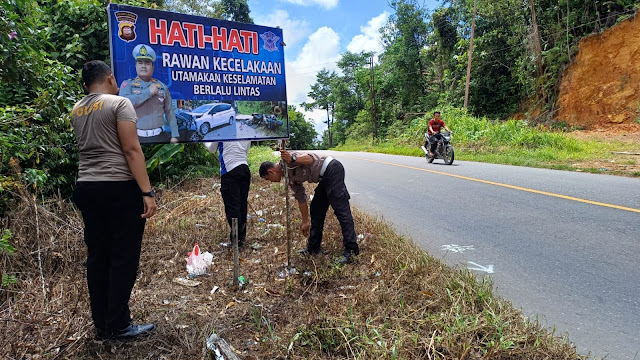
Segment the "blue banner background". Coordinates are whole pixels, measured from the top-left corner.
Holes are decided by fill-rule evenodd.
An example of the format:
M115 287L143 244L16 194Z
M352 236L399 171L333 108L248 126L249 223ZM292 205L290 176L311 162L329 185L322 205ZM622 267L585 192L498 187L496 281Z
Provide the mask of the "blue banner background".
M156 53L153 77L161 81L167 85L173 99L194 100L218 100L269 101L286 101L286 94L284 52L282 44L283 36L281 29L196 16L114 4L109 4L108 9L112 65L115 76L119 84L126 79L136 77L135 60L132 54L134 47L139 44L149 45ZM167 30L173 21L185 22L204 25L204 35L211 35L211 26L223 27L229 30L233 29L253 31L258 33L258 55L241 53L236 50L229 52L220 50L214 51L211 43L206 43L204 49L156 44L151 44L149 37L149 18L163 19L167 21ZM276 85L236 85L222 82L193 82L177 81L172 79L172 71L189 71L225 74L262 75L269 77L275 77ZM213 69L213 57L240 59L246 63L255 60L280 64L281 74L261 74L257 72L245 72L219 71ZM163 66L162 53L175 54L186 54L210 57L211 69L189 69ZM194 85L231 86L243 86L260 87L260 96L226 95L210 95L194 94ZM137 15L135 26L136 39L128 42L119 37L119 22L115 15L116 11L127 11ZM280 38L276 41L277 51L269 51L265 49L265 41L259 36L269 31Z

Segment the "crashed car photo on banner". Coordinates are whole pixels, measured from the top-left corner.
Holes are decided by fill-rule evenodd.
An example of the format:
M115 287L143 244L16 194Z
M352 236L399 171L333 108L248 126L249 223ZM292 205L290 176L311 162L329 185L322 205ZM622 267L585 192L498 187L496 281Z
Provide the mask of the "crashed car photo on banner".
M129 98L136 109L138 136L141 144L176 143L240 140L260 140L289 138L282 29L109 3L108 19L111 59L114 74L120 86L119 95Z

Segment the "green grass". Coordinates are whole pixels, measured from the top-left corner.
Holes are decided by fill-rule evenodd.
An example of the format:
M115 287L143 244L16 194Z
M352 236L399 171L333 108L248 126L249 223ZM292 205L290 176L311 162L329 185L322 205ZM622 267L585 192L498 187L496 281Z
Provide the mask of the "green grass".
M270 147L266 146L251 146L248 156L249 167L252 174L258 173L260 165L264 161L279 162L279 156L274 154L274 150Z
M592 161L605 161L613 159L612 151L638 151L632 144L617 142L585 141L572 138L566 132L549 130L542 127L532 127L522 120L495 121L471 116L459 109L448 109L443 112L447 125L453 131L452 142L457 160L462 160L566 170L578 170L590 172L603 172L598 168L578 167L576 163ZM412 156L425 156L420 148L424 141L424 134L427 129L429 117L414 119L406 128L393 134L385 141L375 144L369 139L350 140L334 149L340 151L361 151ZM637 176L634 172L626 175Z

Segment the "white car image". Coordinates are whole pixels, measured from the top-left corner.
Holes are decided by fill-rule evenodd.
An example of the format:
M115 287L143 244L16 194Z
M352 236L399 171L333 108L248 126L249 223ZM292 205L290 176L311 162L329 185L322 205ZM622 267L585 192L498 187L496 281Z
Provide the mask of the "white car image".
M214 128L223 125L232 125L236 117L236 113L234 109L230 104L222 103L211 103L202 105L192 111L187 112L195 118L196 127L201 134L205 135L210 132Z

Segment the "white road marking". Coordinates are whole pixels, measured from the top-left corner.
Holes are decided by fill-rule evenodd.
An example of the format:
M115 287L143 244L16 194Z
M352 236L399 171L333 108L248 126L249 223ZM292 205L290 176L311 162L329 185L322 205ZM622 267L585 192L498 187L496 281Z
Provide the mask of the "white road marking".
M455 252L460 253L461 253L467 250L475 250L473 245L464 246L453 244L449 244L451 245L442 245L442 250Z
M493 270L493 265L488 265L487 267L477 264L473 262L467 262L475 267L474 268L468 267L469 270L483 271L484 272L491 273L495 272Z

